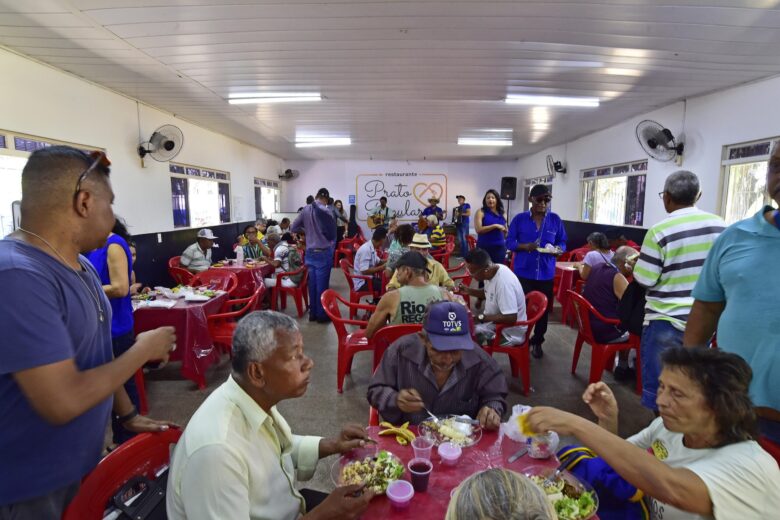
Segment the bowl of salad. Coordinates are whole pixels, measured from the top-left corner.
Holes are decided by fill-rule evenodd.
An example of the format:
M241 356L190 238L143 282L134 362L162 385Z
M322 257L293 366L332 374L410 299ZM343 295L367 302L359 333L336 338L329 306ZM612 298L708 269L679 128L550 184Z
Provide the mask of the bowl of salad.
M554 473L555 468L543 466L531 466L525 470L525 474L538 486L545 492L554 509L559 520L587 520L596 515L599 503L597 495L591 486L568 471L563 471L553 482L546 482L547 477Z
M405 471L405 467L398 457L385 450L375 451L372 455L370 450L359 449L345 454L335 461L331 469L331 476L336 487L357 484L364 484L366 488L378 494L384 494L390 482L401 479Z

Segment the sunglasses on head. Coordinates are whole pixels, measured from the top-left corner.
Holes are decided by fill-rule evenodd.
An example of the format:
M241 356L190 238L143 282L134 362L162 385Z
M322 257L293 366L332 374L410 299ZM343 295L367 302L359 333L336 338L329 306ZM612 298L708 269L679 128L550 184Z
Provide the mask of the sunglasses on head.
M106 155L103 151L91 151L89 154L93 161L90 166L79 175L74 193L74 199L81 190L81 184L90 172L100 165L102 167L107 169L111 164Z

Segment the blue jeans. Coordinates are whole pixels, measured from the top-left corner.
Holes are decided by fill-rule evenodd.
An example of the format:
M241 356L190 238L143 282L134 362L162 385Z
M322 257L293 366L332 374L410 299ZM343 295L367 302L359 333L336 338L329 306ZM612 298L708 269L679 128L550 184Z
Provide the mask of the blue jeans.
M643 388L641 400L642 405L652 410L657 411L656 401L658 386L658 381L662 368L661 356L666 349L683 346L683 332L675 328L668 320L654 320L644 327L641 340L641 356L642 384Z
M320 297L323 292L329 288L329 282L331 270L333 263L333 248L326 248L324 249L307 249L305 256L305 264L308 269L308 284L310 307L310 317L313 319L323 319L327 318L321 303Z
M467 238L468 232L468 226L462 225L456 225L456 235L459 242L460 254L461 257L465 257L469 251L468 246Z

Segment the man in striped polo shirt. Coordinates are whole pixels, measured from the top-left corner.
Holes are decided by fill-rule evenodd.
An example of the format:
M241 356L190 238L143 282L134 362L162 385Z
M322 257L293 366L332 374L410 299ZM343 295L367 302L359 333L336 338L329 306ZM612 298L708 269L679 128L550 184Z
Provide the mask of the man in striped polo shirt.
M644 324L641 342L642 380L643 387L642 404L646 407L657 411L656 397L661 366L660 356L666 348L682 346L686 323L693 301L691 294L712 244L726 226L720 217L700 210L694 206L701 194L699 180L693 172L681 170L671 174L666 180L663 191L659 195L669 216L649 229L642 244L640 258L634 269L635 281L647 288Z

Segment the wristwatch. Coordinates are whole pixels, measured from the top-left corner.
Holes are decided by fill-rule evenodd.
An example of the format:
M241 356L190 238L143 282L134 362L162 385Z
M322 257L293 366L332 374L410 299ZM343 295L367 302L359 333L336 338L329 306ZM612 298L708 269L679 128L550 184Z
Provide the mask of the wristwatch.
M478 322L483 322L485 318L485 314L483 313L482 313L478 315L477 318L480 321Z

